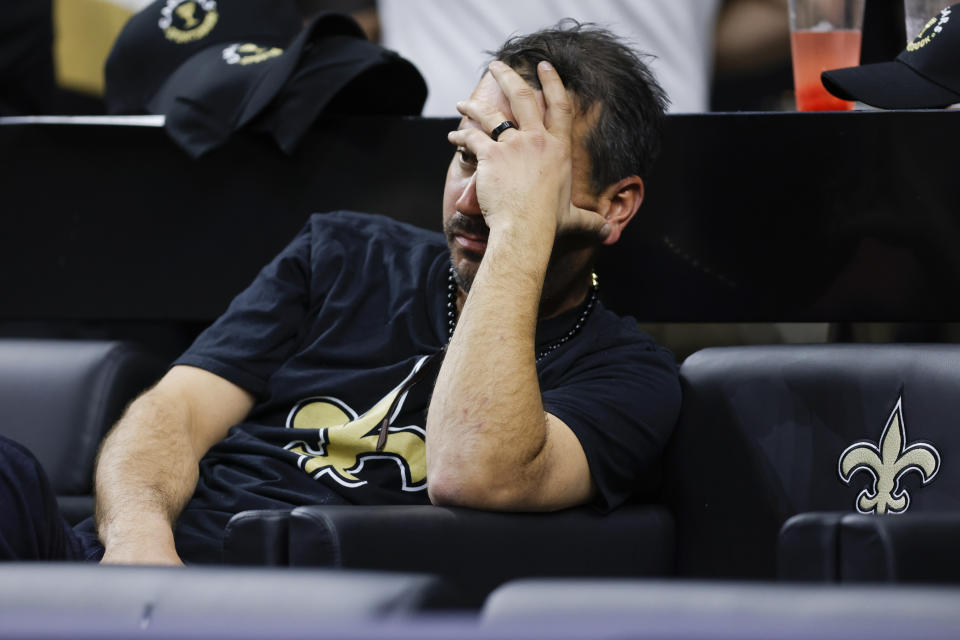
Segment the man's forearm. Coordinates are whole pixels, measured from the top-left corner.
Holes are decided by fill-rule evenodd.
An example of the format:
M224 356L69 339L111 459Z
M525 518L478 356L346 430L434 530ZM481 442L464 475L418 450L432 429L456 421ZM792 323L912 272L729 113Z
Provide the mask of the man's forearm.
M588 501L593 490L588 461L576 434L560 419L545 412L536 367L536 329L542 301L550 314L572 307L586 292L586 283L575 283L586 254L571 251L564 254L564 269L552 274L546 302L541 300L556 233L609 234L605 218L599 212L575 207L571 198L573 105L554 67L544 60L537 65L544 103L542 107L530 85L508 65L496 60L471 99L457 104L465 120L447 139L461 151L447 176L464 189L455 204L457 215L482 215L489 232L483 258L479 265L438 378L427 417L427 459L428 489L432 502L490 509L543 510L563 508ZM493 80L509 103L511 115L481 97L490 95L496 103L499 97L490 91ZM452 247L453 258L463 267L471 259ZM492 135L507 120L516 126Z
M178 563L173 540L172 525L195 489L198 473L198 457L188 436L189 410L165 397L163 393L154 389L134 402L105 441L98 459L95 482L96 498L96 517L99 535L106 548L105 561L127 563Z
M506 228L491 233L486 254L479 268L440 373L428 414L427 463L431 496L436 502L502 509L517 502L513 492L522 488L524 475L535 475L548 432L535 364L535 336L540 297L553 239L552 234L541 230Z
M106 548L104 562L143 564L178 564L180 560L176 553L173 537L173 524L194 492L198 478L198 463L209 448L224 438L230 426L242 421L254 405L254 397L242 388L210 372L189 366L173 366L155 387L136 400L106 439L98 458L95 481L98 535Z

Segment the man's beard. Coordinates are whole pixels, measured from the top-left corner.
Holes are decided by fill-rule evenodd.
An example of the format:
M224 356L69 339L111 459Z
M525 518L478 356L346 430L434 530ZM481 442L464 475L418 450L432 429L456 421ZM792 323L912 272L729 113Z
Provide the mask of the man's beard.
M584 231L565 231L555 238L553 249L545 280L543 294L548 298L561 293L563 288L575 277L583 278L592 268L592 258L587 269L581 267L571 271L563 258L577 251L589 248L594 250L600 245L595 236ZM457 212L444 224L444 232L449 247L455 246L455 233L461 233L484 238L489 236L489 228L485 223L482 216L465 215ZM451 266L455 283L465 293L469 293L478 268L483 256L466 250L461 247L459 251L475 258L476 266L468 273L461 272L451 249Z
M488 238L490 231L482 216L466 215L457 212L447 220L444 226L444 232L448 245L451 249L451 263L454 280L458 287L466 293L469 293L476 272L468 274L464 273L459 269L451 247L456 245L455 234L460 233L475 237ZM477 268L482 259L481 255L459 248L461 252L467 253L471 257L475 257Z
M456 264L456 261L451 254L451 267L454 281L458 288L468 295L473 281L473 276L468 277L460 272Z

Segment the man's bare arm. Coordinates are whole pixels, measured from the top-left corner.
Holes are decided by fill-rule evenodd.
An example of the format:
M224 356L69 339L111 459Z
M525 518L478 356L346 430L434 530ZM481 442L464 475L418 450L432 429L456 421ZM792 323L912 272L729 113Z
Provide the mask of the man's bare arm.
M530 266L511 259L515 252L497 250L492 233L488 250L475 280L441 370L428 414L427 462L429 495L434 503L500 510L553 510L585 502L592 493L591 480L585 455L575 435L558 418L544 412L534 358L534 337L541 276L524 270ZM501 291L512 292L506 300Z
M198 477L198 463L207 450L225 436L229 427L242 421L252 408L254 400L248 392L216 375L200 369L186 366L178 366L171 369L158 384L135 400L105 440L98 457L95 478L96 518L99 535L106 549L103 562L131 564L181 564L174 545L173 524L194 491Z
M542 288L556 232L571 225L599 233L606 221L600 216L570 206L572 103L555 71L547 65L539 68L547 111L543 115L530 87L508 66L494 62L490 68L510 102L521 131L510 131L495 143L480 129L464 129L451 134L450 140L477 156L477 196L490 231L486 252L474 280L436 384L427 420L427 461L429 493L434 503L507 510L550 510L583 503L593 492L587 460L577 438L563 422L544 411L535 363L535 335ZM463 112L489 132L504 116L486 109L489 105L465 103Z

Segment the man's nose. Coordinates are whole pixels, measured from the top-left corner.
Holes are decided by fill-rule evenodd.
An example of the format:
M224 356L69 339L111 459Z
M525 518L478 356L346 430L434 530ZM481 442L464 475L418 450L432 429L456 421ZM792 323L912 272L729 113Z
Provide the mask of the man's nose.
M469 179L456 203L456 207L459 212L466 215L482 215L482 213L477 196L476 185L476 175L474 174Z

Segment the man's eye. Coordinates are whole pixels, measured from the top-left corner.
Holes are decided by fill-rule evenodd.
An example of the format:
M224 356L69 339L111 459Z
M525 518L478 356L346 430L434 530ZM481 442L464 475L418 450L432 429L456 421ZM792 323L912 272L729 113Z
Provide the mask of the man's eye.
M457 152L460 156L461 162L472 167L476 167L478 161L476 156L464 148L458 148Z

